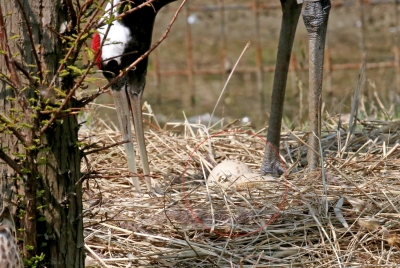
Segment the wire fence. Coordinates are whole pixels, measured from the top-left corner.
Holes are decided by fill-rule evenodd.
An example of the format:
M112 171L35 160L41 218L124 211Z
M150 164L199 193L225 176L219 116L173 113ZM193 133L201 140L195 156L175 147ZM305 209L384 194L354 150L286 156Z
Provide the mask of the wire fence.
M239 1L218 0L220 1L204 0L200 1L189 1L166 42L158 51L152 55L149 73L149 82L154 90L150 96L157 103L161 105L171 95L182 98L178 107L184 109L194 109L192 114L202 113L202 101L205 84L211 82L203 77L213 77L221 82L218 87L224 82L235 60L246 42L251 40L252 50L234 72L239 76L250 75L252 82L251 91L259 103L255 106L258 114L265 116L268 109L267 99L272 79L271 74L276 70L274 66L277 42L280 25L280 2L255 0ZM379 77L389 69L387 82L378 87L390 89L391 93L398 95L400 87L399 9L400 0L333 0L328 32L328 41L326 49L324 88L326 92L335 92L335 81L342 81L341 75L336 73L346 74L348 70L357 73L361 66L363 57L367 55L366 70L377 69L376 77L370 77L379 84ZM290 65L291 76L302 77L302 73L308 70L307 35L304 29L299 26L295 47ZM155 34L160 34L175 8L170 5L158 16L162 18L156 21ZM186 88L178 90L178 94L168 94L169 90L176 91L177 85ZM288 86L298 91L298 81ZM165 83L173 77L174 82ZM352 86L356 79L353 74Z

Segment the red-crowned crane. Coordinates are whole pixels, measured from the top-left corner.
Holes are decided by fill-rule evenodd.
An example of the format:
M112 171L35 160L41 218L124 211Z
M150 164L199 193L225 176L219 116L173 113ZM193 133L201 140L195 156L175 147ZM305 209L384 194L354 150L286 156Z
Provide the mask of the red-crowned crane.
M131 1L125 0L111 0L107 5L103 21L109 21L111 22L100 27L93 37L92 48L98 56L96 60L99 69L103 71L103 75L110 81L112 80L147 51L149 50L151 44L154 21L157 13L163 6L175 0L162 0L154 1L129 14L125 14L121 19L113 19L126 11L148 1L140 0ZM145 145L142 120L141 100L146 81L148 58L145 58L140 62L116 83L112 85L112 92L123 139L128 141L132 140L130 117L132 112L134 127L138 143L139 151L143 167L143 172L146 177L147 189L151 190L150 178L146 175L150 174L147 154ZM134 150L132 142L126 142L125 146L128 162L129 172L137 173ZM137 177L133 177L133 183L137 191L140 191L140 186Z
M92 47L96 50L100 49L101 53L97 59L98 65L107 79L111 80L131 64L150 48L153 26L157 12L165 5L175 0L156 0L143 7L129 14L125 14L122 18L100 28L94 37ZM261 168L261 173L281 174L283 170L276 152L279 148L282 114L286 83L293 42L301 10L303 0L281 0L283 16L279 42L271 103L270 121L266 140L274 147L266 146L264 159ZM310 69L309 110L310 130L316 134L311 135L309 141L311 148L318 152L318 137L320 133L320 106L321 102L323 63L326 31L330 8L330 0L304 0L307 2L303 12L303 17L309 36L310 54ZM144 175L149 175L149 169L143 133L141 107L141 99L145 84L148 61L146 57L113 86L112 90L124 141L131 140L130 113L132 111L135 130L142 162ZM112 0L106 7L105 18L122 14L125 10L135 7L147 1L141 0L130 1L126 0ZM132 142L125 144L130 171L136 173L134 154ZM319 165L319 155L311 150L308 155L309 167L314 168ZM137 178L134 182L136 189L140 189ZM149 178L146 183L150 191Z

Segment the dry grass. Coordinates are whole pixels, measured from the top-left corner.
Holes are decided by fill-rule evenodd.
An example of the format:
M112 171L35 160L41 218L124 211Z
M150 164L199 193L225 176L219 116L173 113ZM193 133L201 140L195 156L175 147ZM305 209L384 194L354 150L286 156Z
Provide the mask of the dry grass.
M324 156L324 169L309 172L300 166L304 161L306 147L300 139L305 139L307 134L298 132L287 132L283 134L283 147L281 153L288 162L288 176L272 179L263 184L251 184L222 191L219 187L204 184L203 172L207 173L207 168L224 159L240 159L257 172L262 159L264 143L250 128L235 129L231 126L218 131L208 133L205 127L195 129L193 125L183 124L184 130L180 135L167 131L147 131L146 139L154 181L163 186L164 193L135 193L129 179L122 145L116 146L88 156L83 172L91 171L90 178L84 182L85 238L88 266L118 267L394 267L400 263L400 172L398 122L372 122L363 122L363 128L346 141L346 132L327 122L321 145ZM119 133L104 126L102 131L85 129L80 132L81 139L109 146L119 140Z

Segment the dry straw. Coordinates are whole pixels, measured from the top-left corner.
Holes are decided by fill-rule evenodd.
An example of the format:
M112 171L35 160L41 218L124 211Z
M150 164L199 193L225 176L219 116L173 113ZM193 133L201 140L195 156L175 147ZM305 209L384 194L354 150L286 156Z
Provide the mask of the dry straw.
M400 228L400 175L399 121L391 122L364 121L362 129L353 132L349 140L344 129L338 129L334 119L324 122L326 128L321 141L321 150L324 156L324 170L307 171L302 166L306 154L305 133L293 131L284 132L281 152L287 162L289 176L271 179L263 184L258 183L225 189L206 184L204 178L215 164L225 159L233 159L245 162L255 171L259 169L264 149L264 141L256 137L251 127L232 128L205 141L213 134L221 130L207 132L207 127L185 123L173 125L174 129L167 131L150 129L146 133L146 141L153 178L163 187L164 193L136 193L130 182L124 153L121 144L86 156L82 171L87 173L84 183L84 206L85 242L88 266L117 267L396 267L400 262L399 242ZM120 133L100 121L95 130L85 129L80 132L82 141L95 142L101 148L120 141ZM173 131L179 127L180 132Z

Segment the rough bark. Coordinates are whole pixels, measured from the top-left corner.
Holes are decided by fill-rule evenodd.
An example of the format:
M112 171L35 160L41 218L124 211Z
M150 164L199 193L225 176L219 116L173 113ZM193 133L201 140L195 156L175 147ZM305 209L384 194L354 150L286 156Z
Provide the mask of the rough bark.
M8 132L0 133L0 146L10 157L17 153L26 154L26 161L20 164L28 168L29 172L25 176L21 176L0 159L0 186L1 192L0 207L9 206L14 214L17 227L26 229L18 235L23 238L23 253L28 259L36 255L45 254L45 260L39 264L48 267L84 267L84 250L82 208L82 191L80 181L80 151L77 144L78 140L78 124L75 115L69 115L55 121L41 136L35 131L24 127L22 131L28 139L37 138L39 147L35 150L25 150L16 137ZM58 37L49 28L60 29L60 25L67 19L68 14L61 0L20 0L29 21L29 26L26 22L17 1L10 1L0 0L0 4L5 17L6 29L12 54L19 53L15 60L21 63L26 70L36 76L40 76L33 52L33 46L37 49L44 78L41 87L46 88L56 71L63 56L63 45ZM4 82L0 82L0 114L10 115L13 109L22 109L17 102L6 99L15 96L14 92ZM72 78L68 77L55 84L66 92L72 87ZM37 98L39 89L29 85L23 93L29 98ZM45 116L35 120L26 116L24 120L35 128L40 128L40 120L46 119ZM5 74L9 73L1 54L0 57L0 72ZM30 41L27 27L31 28L34 45ZM23 216L15 217L22 211L26 212ZM28 86L28 81L21 79L23 83ZM73 107L73 103L69 103L66 108ZM29 249L26 245L34 247ZM16 180L19 176L23 179Z

